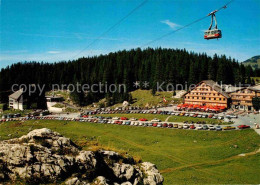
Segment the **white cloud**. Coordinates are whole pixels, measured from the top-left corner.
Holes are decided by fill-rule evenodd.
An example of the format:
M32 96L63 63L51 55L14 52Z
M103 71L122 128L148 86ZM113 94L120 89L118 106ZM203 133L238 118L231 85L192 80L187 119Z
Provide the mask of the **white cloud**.
M164 20L160 22L167 25L172 29L175 29L181 25L179 25L177 24L172 22L169 20Z

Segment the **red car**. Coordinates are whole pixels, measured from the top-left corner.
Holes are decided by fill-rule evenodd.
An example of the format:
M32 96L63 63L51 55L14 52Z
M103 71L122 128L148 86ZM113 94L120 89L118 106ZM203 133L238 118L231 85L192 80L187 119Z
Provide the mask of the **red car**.
M196 128L193 124L192 126L191 124L190 129L195 129Z
M168 124L167 123L163 123L162 127L168 127Z
M250 128L250 126L248 125L239 125L238 127L239 129L243 129Z
M149 121L145 118L140 118L139 121Z
M128 118L126 117L122 117L119 119L124 120L128 120Z
M158 123L153 123L153 127L157 127Z

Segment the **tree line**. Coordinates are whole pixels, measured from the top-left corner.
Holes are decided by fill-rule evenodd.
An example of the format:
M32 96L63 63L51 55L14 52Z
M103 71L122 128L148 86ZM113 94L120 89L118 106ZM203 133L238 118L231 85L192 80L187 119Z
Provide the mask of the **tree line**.
M224 55L220 56L214 55L212 58L205 53L199 53L189 52L184 49L167 49L159 48L153 49L151 48L143 49L138 48L127 51L125 50L97 56L80 58L72 61L64 61L55 63L33 62L20 62L1 69L0 76L0 101L4 102L7 101L7 95L13 84L45 84L45 91L51 90L52 84L76 84L77 82L83 84L96 84L100 82L110 84L126 84L127 88L126 92L106 93L94 93L90 92L72 93L72 96L76 103L83 106L94 102L106 97L108 104L118 103L127 100L131 100L130 92L136 89L132 84L137 81L141 83L148 82L151 86L142 88L151 89L155 90L156 83L160 82L170 83L174 85L179 84L195 84L203 80L209 79L226 84L230 84L247 83L254 84L250 77L256 76L260 76L260 70L253 70L251 66L246 67L234 59L228 58Z

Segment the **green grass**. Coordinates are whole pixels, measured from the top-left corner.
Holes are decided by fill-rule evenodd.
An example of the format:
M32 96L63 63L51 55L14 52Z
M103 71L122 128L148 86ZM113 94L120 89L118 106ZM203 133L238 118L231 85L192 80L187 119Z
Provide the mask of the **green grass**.
M162 106L170 104L178 104L182 102L182 99L174 98L172 98L173 94L173 92L156 92L156 95L154 96L152 95L151 90L141 90L139 89L132 92L131 93L133 100L133 104L132 102L131 106L147 107L151 107L159 105ZM112 106L110 107L114 108L118 107L122 107L122 103L119 103ZM98 105L105 102L105 99L102 99L97 103ZM164 102L163 101L164 96L167 101L166 103ZM86 107L89 108L91 107Z
M0 109L2 109L3 111L4 104L0 104Z
M252 80L253 78L256 84L259 83L260 83L260 77L251 77Z
M65 136L70 138L85 149L92 150L99 148L111 149L122 152L127 152L136 158L142 158L143 161L149 161L156 164L158 168L164 176L166 185L177 184L204 184L208 183L215 184L258 184L260 181L260 166L259 153L244 157L237 157L238 154L251 152L259 149L260 143L260 136L255 133L252 129L246 130L239 130L222 132L169 129L146 127L124 126L105 124L97 124L93 123L47 120L31 120L24 122L9 122L0 124L0 140L8 139L26 134L30 130L38 128L46 127L58 132Z
M58 103L53 106L53 107L60 108L64 108L66 106L63 104Z
M2 115L1 113L0 116L7 114L15 114L19 113L23 116L24 116L28 113L32 112L32 110L28 109L21 111L23 110L16 110L10 109L8 110L4 110Z
M163 105L172 104L170 103L175 103L177 104L181 102L181 99L174 99L172 98L173 94L173 92L156 92L156 95L152 97L151 90L137 90L132 92L131 92L134 102L132 105L135 106L145 107L147 106L151 107L152 106ZM163 100L164 96L167 101L167 103L164 103ZM175 102L172 102L173 101Z
M181 116L168 115L154 114L99 114L96 116L111 117L124 117L131 118L133 117L138 119L143 118L145 118L149 120L149 121L155 118L157 118L161 120L161 121L165 121L169 116L168 122L182 122L186 121L191 122L191 121L196 122L200 121L201 122L203 121L207 123L208 124L229 124L231 123L227 123L220 120L208 118L197 118Z

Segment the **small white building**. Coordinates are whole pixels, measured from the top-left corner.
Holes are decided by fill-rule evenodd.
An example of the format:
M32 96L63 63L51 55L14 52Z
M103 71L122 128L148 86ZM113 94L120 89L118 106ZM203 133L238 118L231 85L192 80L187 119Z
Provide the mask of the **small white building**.
M24 110L23 107L24 100L23 97L23 89L21 89L17 91L10 95L9 96L9 108L19 110Z
M49 112L57 113L61 113L63 110L63 108L54 107L57 103L61 103L63 102L63 98L59 96L45 96L47 101L47 108Z

